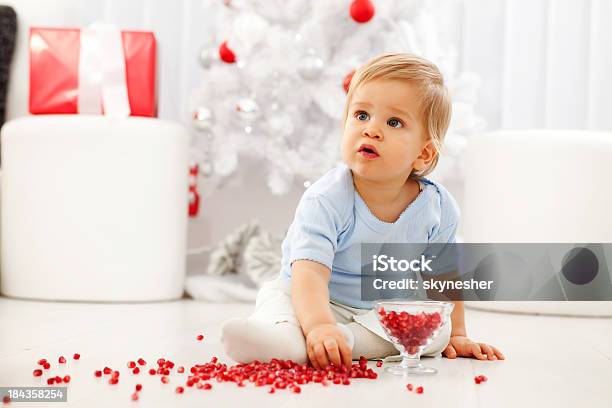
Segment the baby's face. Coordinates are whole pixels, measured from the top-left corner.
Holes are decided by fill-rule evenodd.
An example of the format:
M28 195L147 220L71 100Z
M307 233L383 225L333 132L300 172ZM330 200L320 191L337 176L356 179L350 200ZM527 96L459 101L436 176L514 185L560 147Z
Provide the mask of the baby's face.
M396 80L374 80L364 84L356 89L350 102L342 140L342 158L352 171L363 178L374 181L406 180L413 169L422 167L422 152L427 153L426 145L431 144L425 141L422 121L418 115L419 97L415 87L406 81Z

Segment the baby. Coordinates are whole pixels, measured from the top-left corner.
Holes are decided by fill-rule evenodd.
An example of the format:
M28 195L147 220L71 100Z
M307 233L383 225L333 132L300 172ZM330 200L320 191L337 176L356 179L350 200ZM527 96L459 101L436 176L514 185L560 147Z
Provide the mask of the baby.
M451 115L451 102L440 72L432 62L410 54L389 54L374 58L358 69L352 79L346 101L341 151L343 163L325 174L304 192L282 247L282 265L279 277L265 284L258 293L254 313L248 318L235 318L223 323L221 339L227 355L239 362L268 361L273 358L290 359L301 364L309 361L316 368L324 368L329 364L350 366L352 360L364 356L371 359L398 355L397 351L380 330L371 303L361 299L361 267L360 244L370 242L454 243L459 217L458 205L445 188L424 177L435 168ZM505 358L496 347L468 339L464 321L463 303L457 300L450 318L434 341L425 348L423 355L442 354L448 358L465 357L494 360Z

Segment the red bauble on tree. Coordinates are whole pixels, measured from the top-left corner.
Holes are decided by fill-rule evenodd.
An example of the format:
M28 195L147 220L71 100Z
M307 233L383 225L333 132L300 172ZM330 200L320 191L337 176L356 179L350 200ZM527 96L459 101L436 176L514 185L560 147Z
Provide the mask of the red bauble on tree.
M233 51L228 47L227 42L228 41L225 41L220 45L219 50L219 55L222 61L226 62L227 63L235 63L236 61L236 57Z
M355 70L353 69L346 75L343 81L343 87L346 93L348 93L350 85L350 83L352 79L354 74L355 74Z
M198 189L197 183L197 179L199 171L199 167L197 164L190 167L189 170L190 177L189 184L189 194L188 213L190 217L195 217L198 215L200 202L200 195Z
M351 5L350 10L350 14L352 19L358 23L365 23L371 20L375 13L375 9L374 5L371 0L354 0Z

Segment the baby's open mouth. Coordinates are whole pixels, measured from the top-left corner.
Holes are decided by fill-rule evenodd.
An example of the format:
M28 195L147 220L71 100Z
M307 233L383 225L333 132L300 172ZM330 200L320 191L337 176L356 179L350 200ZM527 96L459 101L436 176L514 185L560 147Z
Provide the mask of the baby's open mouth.
M379 156L379 155L375 147L371 145L366 144L362 144L364 145L361 145L358 151L358 153L360 153L367 158L375 158Z

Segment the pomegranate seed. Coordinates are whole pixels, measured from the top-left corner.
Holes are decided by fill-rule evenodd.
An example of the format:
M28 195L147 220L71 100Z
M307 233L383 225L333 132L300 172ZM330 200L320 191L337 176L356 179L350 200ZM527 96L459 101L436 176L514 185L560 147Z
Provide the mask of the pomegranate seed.
M160 366L164 365L165 361L165 359L161 358L157 360L157 364Z
M110 374L112 371L109 367L106 367L103 369L103 373L106 375Z
M50 363L46 362L43 364L43 368L45 369L49 369L50 367Z
M168 369L164 369L163 371L163 375L167 375L166 376L170 374L170 370Z
M141 391L142 387L142 384L136 384L135 389L137 391Z
M3 396L3 404L9 404L11 400L9 396L8 395L4 395L6 396Z
M55 380L55 378L53 377L51 377L47 379L48 386L49 385L50 385L54 384Z
M133 374L138 374L140 371L141 370L137 367L136 367L132 370Z
M139 396L137 392L135 392L131 395L131 399L134 401L137 401L139 398Z
M177 372L180 373L184 373L184 367L180 366L177 368Z
M40 365L44 365L47 361L46 359L40 359L37 363Z
M144 359L140 358L137 361L139 365L146 365L146 361Z
M100 370L96 370L94 374L95 374L96 377L101 377L102 375L102 371Z
M343 385L350 385L350 380L347 378L345 378L342 382Z
M200 335L197 335L197 339L198 341L202 341L204 337L202 334L198 334Z
M412 391L413 389L413 385L409 383L406 387L407 387L408 391Z
M271 393L269 394L275 393L275 389L274 387L270 387L268 391L268 393Z
M120 372L118 371L113 371L112 375L110 376L113 378L118 378L120 374Z
M42 372L43 373L41 369L36 369L33 371L33 375L36 377L38 377L42 376Z
M169 382L169 380L167 376L162 376L161 378L161 382L165 384Z
M212 384L208 383L204 383L203 388L203 389L208 390L210 390L212 388Z
M301 388L298 386L294 386L291 388L292 392L296 393L300 393L301 392Z
M64 384L65 383L69 383L71 379L71 378L69 375L65 375L63 379Z
M56 383L60 383L62 382L62 378L59 376L55 376L55 381Z
M474 380L476 384L480 384L481 383L481 379L479 377L475 377Z
M156 370L154 369L149 369L149 373L150 375L154 375L156 374Z
M421 394L423 393L423 388L424 387L420 386L416 388L416 393Z
M179 393L180 394L184 392L184 388L182 386L178 386L176 389L176 393Z
M382 361L377 361L376 366L378 367L382 367L383 363Z
M127 367L129 368L133 368L136 367L136 363L134 361L130 361L127 363Z
M66 363L66 360L64 356L60 356L58 360L59 363L62 364Z
M119 378L113 377L111 378L110 378L108 382L112 385L117 384L119 380L117 379Z
M80 354L76 353L73 355L73 359L75 360L79 360L80 358Z

